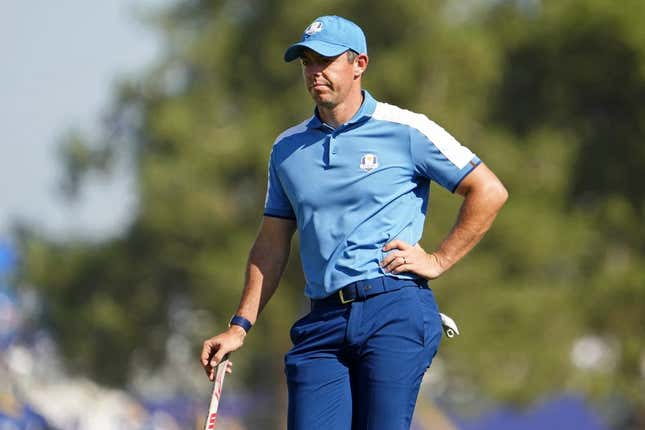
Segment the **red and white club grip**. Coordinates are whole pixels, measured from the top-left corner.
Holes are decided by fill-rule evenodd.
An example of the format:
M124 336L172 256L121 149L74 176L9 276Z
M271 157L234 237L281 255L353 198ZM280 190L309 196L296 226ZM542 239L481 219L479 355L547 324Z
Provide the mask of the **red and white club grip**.
M228 357L226 357L216 366L215 373L215 378L207 417L204 428L206 430L210 430L215 429L217 418L217 412L221 396L224 378L228 364Z

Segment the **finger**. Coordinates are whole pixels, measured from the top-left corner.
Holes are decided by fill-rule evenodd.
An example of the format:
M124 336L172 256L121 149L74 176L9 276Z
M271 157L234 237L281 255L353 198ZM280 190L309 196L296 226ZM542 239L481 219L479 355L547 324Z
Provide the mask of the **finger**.
M210 364L212 367L216 367L222 360L225 355L230 351L224 348L225 347L220 346L220 347L216 353L215 353L211 359Z
M403 241L399 239L396 239L386 244L383 249L385 251L389 251L393 249L397 249L404 250L408 249L411 247L408 243Z
M229 361L227 362L226 373L231 374L232 372L233 363Z
M389 253L381 262L381 267L386 267L399 257L400 254L398 253Z
M202 365L205 366L207 365L210 358L214 351L218 345L214 344L210 339L205 341L204 340L201 356L200 355Z
M401 255L397 255L384 269L388 272L392 272L400 266L405 264L404 261L404 257Z
M410 272L412 268L412 265L408 263L409 264L401 264L395 268L391 271L392 273L397 274L405 272Z
M214 367L210 364L210 360L206 365L203 365L203 368L207 376L210 378L211 375L214 369Z

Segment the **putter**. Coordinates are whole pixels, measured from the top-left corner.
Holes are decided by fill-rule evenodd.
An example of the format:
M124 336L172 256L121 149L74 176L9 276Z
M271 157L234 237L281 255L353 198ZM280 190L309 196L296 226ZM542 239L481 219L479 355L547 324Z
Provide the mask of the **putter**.
M210 402L208 414L204 426L204 430L210 430L215 429L217 418L217 412L222 391L223 383L229 359L228 353L216 367L215 372L215 378L213 384L212 394Z
M460 334L456 323L453 319L446 315L442 313L440 313L442 323L442 327L446 336L449 338L452 338Z

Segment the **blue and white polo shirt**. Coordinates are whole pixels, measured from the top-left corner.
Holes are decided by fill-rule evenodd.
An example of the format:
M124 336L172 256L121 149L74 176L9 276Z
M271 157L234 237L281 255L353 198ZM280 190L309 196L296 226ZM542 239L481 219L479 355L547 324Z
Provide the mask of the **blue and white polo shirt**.
M314 299L325 297L352 282L384 276L413 277L405 274L394 275L385 273L379 263L384 258L383 245L396 238L415 245L421 238L429 198L430 180L453 192L462 180L481 160L442 128L424 115L411 112L392 105L378 102L365 90L364 100L359 110L349 122L335 129L323 123L316 115L279 135L273 146L269 163L268 187L264 212L266 216L295 219L298 227L301 259L306 280L305 295Z

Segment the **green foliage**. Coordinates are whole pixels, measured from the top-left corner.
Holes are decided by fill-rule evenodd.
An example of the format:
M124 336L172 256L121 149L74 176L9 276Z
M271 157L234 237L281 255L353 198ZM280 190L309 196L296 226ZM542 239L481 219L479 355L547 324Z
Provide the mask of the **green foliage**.
M331 12L359 22L367 32L370 60L365 86L379 99L428 114L483 158L509 188L511 198L488 235L471 255L433 285L443 310L457 318L464 333L456 342L446 342L439 355L446 358L449 379L466 379L488 396L522 404L546 393L569 389L601 396L620 395L645 409L643 391L645 272L645 195L640 185L644 169L645 29L640 22L645 3L625 2L621 8L603 0L558 2L314 1L305 4L282 0L248 1L181 1L152 20L167 38L165 58L140 81L120 85L104 152L131 156L138 176L139 212L123 236L100 244L56 243L30 235L25 236L25 275L48 298L50 322L74 367L110 384L125 383L133 357L140 354L150 363L162 362L173 300L182 297L197 311L205 309L212 319L190 335L197 352L199 341L218 330L236 306L242 286L244 263L261 217L269 149L277 133L311 115L312 106L303 89L297 65L282 63L282 54L314 16ZM304 308L298 254L294 252L281 287L261 318L239 359L241 372L256 390L282 390L281 356L289 346L288 327ZM423 243L427 250L438 244L454 222L460 200L435 186ZM617 360L608 369L580 368L572 365L571 352L577 338L594 335L606 340ZM86 154L75 140L69 147L81 162Z

